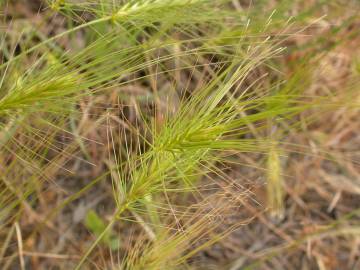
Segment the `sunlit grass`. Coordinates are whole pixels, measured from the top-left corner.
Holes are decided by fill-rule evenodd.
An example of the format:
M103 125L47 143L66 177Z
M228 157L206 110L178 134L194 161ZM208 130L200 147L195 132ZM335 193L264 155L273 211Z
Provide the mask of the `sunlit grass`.
M38 225L29 234L34 236L46 227L53 229L52 219L64 208L101 184L110 185L111 196L105 194L109 201L111 215L103 220L91 208L82 222L93 236L84 245L73 266L77 269L93 269L92 261L100 249L121 256L103 264L106 269L193 269L190 262L198 253L224 238L246 222L238 219L226 229L222 228L225 218L240 210L243 203L251 194L229 175L227 166L237 164L236 154L259 154L259 164L252 168L264 171L268 202L263 207L279 221L285 216L285 180L282 158L291 152L304 154L309 148L285 142L287 136L318 119L318 115L310 114L341 107L356 108L358 100L347 97L333 99L334 94L313 95L307 92L316 78L312 77L323 56L334 47L325 48L322 53L310 53L292 66L284 63L289 51L286 46L290 39L306 35L306 31L321 24L323 17L311 13L323 5L318 4L305 10L296 19L284 14L294 3L282 1L275 10L261 4L252 12L233 5L233 1L187 0L181 1L157 0L123 1L75 1L46 1L47 16L63 16L66 27L63 31L42 38L41 31L16 33L1 29L0 95L0 236L0 258L10 266L17 260L23 265L22 250L9 249L12 238L22 244L20 222L23 213L32 213ZM75 176L82 178L79 164L102 168L75 192L67 195L51 213L35 213L36 205L43 203L42 193L47 183L56 183L61 178L70 179ZM138 226L144 232L126 252L121 241L117 241L118 226ZM106 148L105 160L96 160L93 146ZM351 98L360 83L355 78L349 90ZM90 135L98 133L106 136L99 142ZM315 38L312 44L315 52L321 42ZM210 189L216 187L215 194L205 195ZM14 37L18 40L14 45L7 40ZM12 22L2 19L10 30ZM291 73L282 66L292 67ZM135 94L144 90L146 94ZM317 154L329 155L325 151ZM338 26L339 32L345 25Z

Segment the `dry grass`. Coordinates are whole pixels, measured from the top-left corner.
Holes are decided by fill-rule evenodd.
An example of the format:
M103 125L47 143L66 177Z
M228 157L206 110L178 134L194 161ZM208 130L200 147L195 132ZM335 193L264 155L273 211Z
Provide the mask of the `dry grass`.
M303 88L307 100L318 102L316 97L325 97L330 109L322 110L312 107L296 115L288 121L280 121L276 116L266 121L246 123L241 138L272 138L279 142L266 149L265 153L220 151L220 155L207 163L201 163L202 169L209 172L204 176L196 171L178 194L171 189L180 188L171 182L162 195L149 193L138 205L124 209L120 222L113 222L118 202L113 196L122 192L118 172L119 162L146 149L138 134L144 134L144 141L152 136L146 132L151 122L160 134L169 114L175 114L181 106L181 101L216 77L222 66L206 53L182 60L181 56L155 65L148 65L124 79L130 83L110 86L107 92L82 97L76 105L76 112L67 117L44 119L58 123L69 123L69 130L60 130L55 126L47 126L35 117L15 131L14 143L1 149L0 160L1 178L0 195L7 194L0 201L0 213L16 209L10 219L0 220L0 269L74 269L98 235L84 224L90 210L95 211L104 224L112 223L109 237L118 240L120 248L113 251L107 242L100 242L89 255L85 269L281 269L360 269L360 165L360 80L359 20L356 15L360 5L355 1L347 6L330 3L316 8L299 23L286 29L290 34L281 44L290 48L272 61L279 71L275 71L266 64L259 65L246 75L244 81L237 86L261 95L261 89L275 89L285 77L289 81L301 71L301 78L288 88ZM12 19L2 19L1 29L7 29L9 48L23 49L16 46L19 37L17 33L26 24L36 26L26 47L33 46L42 36L51 37L68 29L64 17L49 10L41 11L42 2L35 1L11 1L4 12ZM149 52L142 60L148 63L160 55L180 54L196 45L190 42L180 46L175 45ZM55 45L66 50L73 47L82 48L87 37L81 30L74 39L64 36ZM298 1L280 13L295 16L301 12L301 2L310 7L320 1ZM245 1L232 1L235 8L252 12L255 7ZM266 34L277 36L285 27L270 24ZM12 130L14 120L0 119L2 127ZM268 1L267 10L282 7L275 1ZM21 197L29 184L33 193L26 199ZM299 34L291 34L315 21L316 23ZM175 32L174 37L181 39L190 33ZM29 157L23 162L13 163L17 156ZM45 159L35 157L38 152L47 152ZM187 183L196 183L196 192L182 192L195 187ZM29 54L29 62L38 58L38 54ZM10 207L15 197L21 203ZM242 114L254 114L254 110L244 110ZM4 131L0 136L0 141L7 140ZM150 115L155 115L153 122L149 121ZM125 171L134 171L130 165Z

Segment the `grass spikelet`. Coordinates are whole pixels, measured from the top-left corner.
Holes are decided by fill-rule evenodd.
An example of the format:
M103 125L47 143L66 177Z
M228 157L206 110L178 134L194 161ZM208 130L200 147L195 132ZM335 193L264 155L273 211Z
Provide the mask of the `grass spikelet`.
M284 183L281 161L280 151L277 145L273 145L269 150L267 158L267 179L266 183L267 189L267 204L269 208L270 214L272 217L278 220L282 220L284 217Z

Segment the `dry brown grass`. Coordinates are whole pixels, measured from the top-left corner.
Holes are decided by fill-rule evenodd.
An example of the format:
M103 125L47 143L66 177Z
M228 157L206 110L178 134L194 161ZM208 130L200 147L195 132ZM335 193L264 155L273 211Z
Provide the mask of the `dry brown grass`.
M342 6L334 15L321 19L317 26L306 30L308 36L296 35L288 39L285 45L294 48L278 60L285 77L290 77L303 58L310 57L313 64L311 72L311 82L305 93L310 96L330 96L329 102L343 104L330 111L320 112L315 108L298 116L294 129L285 126L278 127L287 131L285 136L280 136L280 143L284 148L284 152L276 152L279 169L278 182L272 174L279 195L274 203L283 211L281 215L271 216L268 203L275 200L269 197L266 185L268 175L266 156L257 154L237 154L233 163L222 164L227 175L209 174L206 179L198 179L204 182L198 199L191 195L167 198L162 201L174 206L159 211L160 215L168 218L168 228L162 233L185 230L194 230L193 238L177 239L176 233L169 238L179 242L179 252L194 249L202 244L201 236L225 232L224 239L200 252L189 260L190 269L227 269L231 270L250 269L360 269L359 211L360 207L360 109L352 104L360 104L359 71L360 58L359 19L352 19L351 23L334 34L336 27L354 15L355 11ZM117 163L111 152L132 139L136 150L138 130L144 130L143 113L155 111L153 104L157 104L157 125L161 127L165 112L170 108L176 110L181 98L175 94L167 94L172 85L164 76L160 75L113 89L105 94L83 98L78 107L81 116L73 131L73 135L47 130L42 137L58 136L59 150L49 154L54 158L40 175L42 183L35 187L36 206L23 200L19 215L15 217L17 226L7 234L0 234L0 247L1 269L31 269L73 269L79 259L95 238L83 224L87 212L93 208L107 223L112 220L114 205L111 177L107 172ZM90 269L109 269L118 263L123 255L134 252L134 246L145 245L153 240L151 228L135 213L127 211L123 219L137 220L137 223L117 223L112 230L121 243L121 251L110 252L108 247L99 245L92 255ZM11 29L15 31L27 20L38 26L37 30L47 36L52 36L66 28L62 16L50 18L49 12L38 12L40 1L16 1L8 6L7 13L13 16ZM205 58L197 60L206 67L192 70L173 71L177 89L186 88L190 91L205 83L215 71L209 64L212 60ZM250 83L268 71L263 65L246 78ZM0 155L1 167L12 159L10 152L6 155ZM118 136L113 142L109 137L109 129L127 136ZM325 10L316 10L309 20L313 20L324 14ZM254 137L270 131L254 131L250 125L250 136ZM13 190L16 197L16 183L9 183L4 189ZM189 205L200 206L201 213L193 213ZM241 5L234 4L238 9L247 8L246 1L240 1ZM202 217L213 214L214 218L209 224ZM26 137L20 134L18 140L30 145ZM148 260L152 262L156 261L156 253L150 253ZM295 5L289 13L296 15L300 8ZM65 37L61 44L66 48L68 43ZM160 241L156 248L161 249L165 245ZM269 1L269 6L276 6L276 1ZM6 177L10 180L12 172L8 171ZM215 209L221 209L221 213L211 213ZM90 181L104 174L97 182ZM79 33L80 48L83 36ZM155 102L147 102L149 95ZM145 71L153 75L152 70ZM119 95L126 98L120 100Z

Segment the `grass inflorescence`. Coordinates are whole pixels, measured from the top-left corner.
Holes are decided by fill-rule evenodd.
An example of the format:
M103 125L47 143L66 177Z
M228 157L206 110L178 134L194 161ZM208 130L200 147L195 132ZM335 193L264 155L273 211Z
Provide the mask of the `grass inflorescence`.
M330 219L343 195L359 190L354 177L358 176L356 156L345 147L338 149L345 139L353 140L353 128L337 124L330 128L322 122L337 119L349 124L358 116L358 59L353 62L346 55L356 41L357 19L353 12L359 4L346 8L335 1L281 1L273 6L262 1L249 5L236 0L213 1L209 0L97 0L7 1L1 1L0 72L0 263L4 269L150 269L159 270L182 269L240 269L244 267L289 265L296 268L297 263L291 255L292 250L306 254L310 265L313 257L321 270L327 262L320 250L312 253L310 240L358 233L352 221L355 214L345 216L348 205L337 209L345 218L334 222ZM316 216L319 227L307 227L308 216ZM333 26L332 20L340 14L342 19ZM23 19L30 25L19 31ZM332 9L328 16L323 16L326 9ZM286 259L279 260L279 254L286 254ZM292 224L304 226L302 232ZM318 202L319 210L310 209Z

